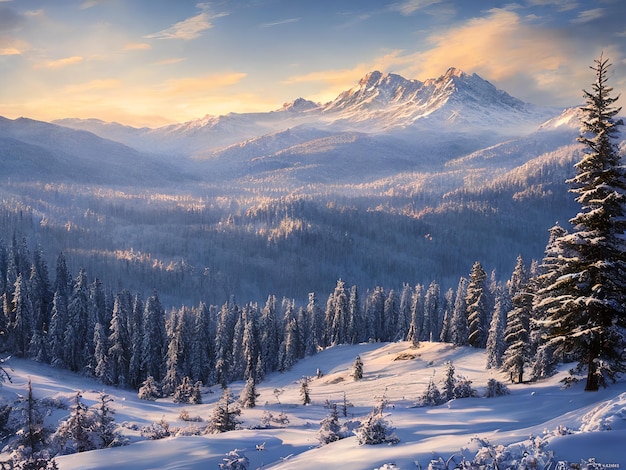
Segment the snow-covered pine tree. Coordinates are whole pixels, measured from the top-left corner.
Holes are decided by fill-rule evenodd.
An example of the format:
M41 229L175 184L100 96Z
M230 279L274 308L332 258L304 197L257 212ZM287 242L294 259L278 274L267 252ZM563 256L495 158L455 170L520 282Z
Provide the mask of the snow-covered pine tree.
M95 445L99 448L106 448L119 446L125 444L121 434L117 429L114 416L115 412L110 404L115 400L109 395L103 391L98 395L98 401L94 407L93 415L94 423Z
M164 311L156 291L147 299L144 309L143 318L144 331L141 352L141 369L147 376L151 376L158 381L163 377L166 335L165 332L165 324Z
M496 301L487 338L486 349L487 361L486 368L500 368L502 364L502 357L506 348L505 335L507 312L511 309L510 300L507 292L503 289L498 289L496 296Z
M357 381L363 378L363 364L362 360L358 354L353 364L353 368L352 370L351 377L356 381Z
M140 387L138 391L138 398L145 400L153 401L162 396L157 383L152 376L148 376L145 380Z
M382 341L392 341L397 335L400 311L399 308L399 300L394 289L390 289L384 303L383 317L384 319L384 328L383 335L381 338Z
M574 227L573 233L561 237L560 243L574 254L566 260L555 282L543 291L554 294L550 299L544 299L542 304L549 308L550 341L557 354L569 355L578 362L577 372L586 371L587 376L585 390L594 391L626 370L624 351L626 347L626 255L626 174L617 147L618 125L624 124L614 118L621 109L613 106L619 97L611 97L612 88L607 85L610 62L601 55L591 68L596 74L591 92L584 91L586 102L582 109L584 115L579 140L584 146L584 157L575 165L577 173L569 182L571 192L577 195L576 200L581 206L581 211L570 221Z
M440 287L436 281L432 281L429 286L425 295L424 302L424 318L422 330L421 339L425 341L438 341L440 336L443 313L443 308Z
M424 305L422 291L422 285L416 285L412 296L411 311L411 319L407 335L406 340L411 343L414 348L418 346L422 328Z
M465 277L461 277L458 284L455 295L455 301L450 326L450 341L457 346L468 345L469 329L466 303L467 289L467 285L468 281Z
M437 386L434 381L434 377L430 377L427 387L420 398L420 404L423 406L437 406L442 404L443 400L440 392Z
M504 339L507 345L502 358L502 369L509 373L512 381L522 382L525 367L529 365L531 361L530 328L530 323L534 294L534 290L531 286L527 273L519 256L517 265L513 275L517 282L517 287L509 291L513 294L512 303L512 308L508 311Z
M469 332L468 341L469 345L478 348L484 348L486 344L489 314L487 276L480 262L476 261L473 266L470 276L465 300L467 313L467 319L469 327Z
M302 396L302 403L303 405L307 405L311 403L310 390L309 384L310 380L310 378L306 376L303 376L301 380L300 393L301 398Z
M254 377L250 376L247 380L245 385L240 396L240 402L244 408L254 408L256 405L256 400L259 395L256 391L256 386Z
M532 359L531 370L532 379L544 378L553 375L557 361L553 353L553 346L548 339L549 330L547 326L548 312L548 305L556 292L547 290L558 279L565 259L570 258L564 251L560 241L568 232L557 224L549 229L549 240L545 249L544 256L533 281L535 291L530 326L530 339Z
M337 406L334 402L331 406L330 412L327 417L320 422L320 427L317 436L322 446L339 440L343 437L340 432L341 428L339 421L339 416Z
M129 368L132 348L130 335L128 330L128 326L132 308L131 293L127 290L121 290L115 297L110 328L111 333L108 339L109 347L109 362L111 379L113 384L124 387L129 385Z
M237 404L233 400L231 392L228 388L224 388L222 397L218 402L215 407L205 432L215 434L235 430L242 422L237 418L241 414L241 410Z
M77 372L83 369L87 362L87 358L84 357L85 347L88 332L89 298L87 274L84 269L80 269L79 273L75 281L68 306L68 313L65 332L64 333L64 362L72 371Z
M357 286L353 285L350 290L348 305L348 326L347 341L351 344L356 344L366 339L365 328L365 321L360 302L360 299Z
M97 447L94 441L94 415L81 400L82 396L78 391L75 396L75 403L71 413L68 419L60 424L55 433L53 439L58 449L60 454L78 453L96 449Z
M452 361L448 361L444 364L445 370L445 376L442 394L441 395L444 402L450 401L455 398L456 379L455 376L455 369Z
M128 329L131 340L131 350L129 366L129 377L128 382L131 387L138 388L146 377L145 373L142 369L142 353L144 329L143 322L143 316L144 306L142 298L139 294L135 294L133 300L131 317L129 318Z

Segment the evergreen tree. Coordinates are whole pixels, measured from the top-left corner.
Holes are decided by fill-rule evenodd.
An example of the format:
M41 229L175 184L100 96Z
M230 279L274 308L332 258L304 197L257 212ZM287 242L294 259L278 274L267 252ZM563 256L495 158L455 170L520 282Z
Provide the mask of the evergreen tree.
M9 334L8 343L12 345L16 353L22 357L26 357L29 350L32 334L33 310L28 291L28 284L20 272L15 281L9 327Z
M474 263L470 276L465 300L467 312L467 319L469 326L468 344L476 348L484 348L486 345L488 322L489 312L488 298L487 275L479 261Z
M583 116L579 141L584 145L584 156L576 165L577 174L569 182L571 192L577 195L576 201L581 205L581 211L570 221L574 227L574 232L561 238L560 243L573 253L565 262L555 282L543 291L554 294L550 300L544 300L543 305L548 306L551 343L558 354L568 355L578 361L577 371L586 370L587 376L585 390L594 391L626 370L624 352L626 344L626 241L623 235L626 230L626 176L616 143L620 122L614 118L622 108L612 107L618 98L611 97L612 89L607 85L609 61L600 56L591 68L596 75L591 92L584 91L587 104L582 108Z
M371 294L367 296L366 300L365 311L367 334L367 339L370 341L380 341L383 336L384 327L384 306L386 296L383 287L377 286Z
M455 398L456 381L455 374L455 369L452 361L448 361L444 364L445 368L445 376L443 389L442 394L442 400L445 402L449 401Z
M115 296L110 329L111 333L108 339L109 349L109 358L110 376L113 384L123 387L130 385L130 363L132 348L130 334L128 329L132 308L132 302L129 290L123 290Z
M450 326L450 341L457 346L468 345L469 329L466 301L467 291L467 278L461 277L458 284L455 296L455 301Z
M324 316L318 304L316 294L312 292L308 294L307 313L311 321L312 337L308 343L312 349L316 352L324 346Z
M155 380L160 381L163 376L164 363L165 341L166 341L164 312L157 293L155 290L152 295L147 299L144 310L143 319L144 330L141 354L141 369L147 375L151 375Z
M276 297L273 295L269 295L265 305L262 311L261 318L261 361L264 374L265 373L276 371L279 366L277 353L280 349L282 339L279 333L281 331L278 320L276 310Z
M81 268L75 282L68 306L68 315L64 337L64 362L72 371L77 372L83 369L86 364L85 351L86 337L88 333L88 306L89 300L88 291L87 276L85 270Z
M443 403L442 395L434 381L433 377L431 377L428 384L426 389L420 398L420 402L422 406L437 406Z
M502 360L502 369L510 374L511 380L516 379L520 384L523 380L523 375L525 367L531 362L530 329L530 319L532 308L533 296L532 289L527 278L522 278L520 285L512 300L512 307L507 316L505 335L506 348Z
M157 383L152 376L148 376L145 380L141 385L138 391L138 398L145 400L154 401L162 395L160 391Z
M443 313L443 308L441 298L440 286L437 282L432 281L427 290L424 300L424 322L423 322L421 339L427 341L438 341L440 336Z
M202 303L195 310L193 330L193 337L190 368L192 377L208 385L212 384L214 379L213 374L214 362L214 335L211 334L211 328L210 309L206 304Z
M47 337L48 347L51 364L57 367L65 367L64 356L64 336L67 325L67 298L58 289L54 295L52 303L52 312L50 325Z
M285 314L283 341L281 344L279 352L279 370L282 372L288 370L296 363L298 358L297 353L300 349L299 340L299 330L296 318L293 311L293 304L290 303Z
M60 424L53 438L57 443L61 454L78 453L96 449L97 447L94 441L94 431L95 423L94 416L87 407L81 400L82 396L80 392L76 392L75 403L71 413L68 419Z
M422 292L422 287L418 284L415 288L412 298L411 311L411 320L406 340L412 343L413 348L418 346L422 328L423 316L424 308Z
M499 289L496 298L496 302L492 316L486 346L487 363L485 368L489 369L493 368L497 369L501 367L503 354L506 348L505 333L507 313L511 308L509 297L507 292L503 289Z
M114 416L115 412L110 405L114 400L112 397L103 391L99 393L98 401L95 407L94 416L94 421L95 445L99 448L107 448L119 446L124 443L121 434L117 429Z
M194 387L191 383L189 376L184 376L178 385L173 392L172 402L177 403L192 403L195 401L194 392Z
M454 305L454 292L452 289L448 289L444 296L444 304L443 308L444 312L443 319L439 341L448 343L451 342L451 323L453 315Z
M240 397L240 402L244 408L254 408L256 405L256 400L259 395L256 391L256 385L254 377L250 376L247 380L243 390Z
M230 391L228 388L224 388L222 397L215 407L207 427L207 432L212 434L231 431L236 429L242 423L238 418L241 413L241 410L238 405L234 402Z
M353 364L353 368L352 373L351 375L354 380L357 381L363 378L363 363L359 355L357 355Z
M107 385L113 384L113 381L111 373L109 353L108 340L103 326L99 323L97 323L94 330L94 352L93 363L95 364L94 375L100 381Z
M563 261L570 257L564 251L560 241L568 232L557 224L549 230L549 240L544 252L544 257L537 270L533 283L535 290L530 326L530 339L532 360L531 373L533 379L544 378L552 375L555 370L556 359L553 353L553 346L548 339L549 329L547 325L549 314L546 304L550 304L552 296L557 292L550 292L547 288L555 283L564 265Z
M353 285L350 290L348 305L348 323L347 342L351 344L356 344L365 340L365 321L361 307L357 285Z
M13 410L18 412L16 418L17 429L15 430L16 442L11 446L15 449L13 457L18 461L31 461L46 457L47 443L50 433L44 424L44 415L41 411L39 401L34 398L31 381L28 379L27 390L27 395L20 400Z
M399 315L396 336L392 339L396 342L406 339L410 327L411 321L412 290L410 284L405 283L403 286L402 292L400 300Z
M132 312L128 324L128 329L131 340L131 350L129 368L128 384L134 388L138 388L142 382L147 377L142 369L142 353L144 332L143 319L144 306L142 298L139 294L135 294L133 301Z
M392 341L397 334L398 325L400 312L399 307L399 299L398 299L394 289L390 289L384 303L384 308L383 313L384 323L383 335L381 338L382 341Z
M310 392L309 384L310 380L310 378L306 376L304 376L301 381L300 392L300 394L302 398L302 403L303 405L307 405L311 403Z
M320 428L317 435L318 439L322 445L325 445L334 442L343 438L340 431L341 427L339 421L339 416L336 404L332 403L329 415L320 422Z

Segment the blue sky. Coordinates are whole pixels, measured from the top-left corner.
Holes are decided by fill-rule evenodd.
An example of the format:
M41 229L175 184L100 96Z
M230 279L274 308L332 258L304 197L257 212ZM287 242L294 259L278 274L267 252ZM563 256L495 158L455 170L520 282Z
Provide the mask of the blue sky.
M565 107L582 103L582 88L589 88L594 74L588 67L601 51L613 64L610 82L617 92L626 91L626 0L521 0L514 2L475 0L315 0L231 0L208 2L180 0L0 0L0 115L12 118L23 116L44 120L67 117L96 118L138 126L155 126L233 112L270 111L300 96L325 103L352 86L369 71L379 70L421 80L441 76L451 65L477 74L524 101Z

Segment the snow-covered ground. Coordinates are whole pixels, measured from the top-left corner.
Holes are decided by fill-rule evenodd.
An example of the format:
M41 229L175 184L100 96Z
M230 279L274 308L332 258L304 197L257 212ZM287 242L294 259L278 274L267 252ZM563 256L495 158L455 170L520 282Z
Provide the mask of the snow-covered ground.
M526 448L533 455L532 444L544 446L541 456L553 454L552 469L561 461L576 463L593 460L602 465L595 468L626 468L626 389L626 380L594 393L584 392L582 383L562 390L560 382L568 368L549 380L531 384L509 385L510 396L457 399L436 407L415 406L432 376L441 390L445 361L452 361L457 375L468 377L481 395L490 377L505 382L506 376L485 369L485 351L439 343L424 343L412 350L409 343L379 343L333 347L298 363L289 372L272 374L257 386L257 408L242 410L242 430L213 435L171 437L159 440L147 440L140 436L139 429L162 419L185 434L192 434L193 427L204 427L221 395L219 388L205 389L202 405L180 405L164 399L154 402L139 400L136 393L103 386L95 381L33 362L10 359L12 382L0 386L0 395L9 400L25 392L30 377L36 398L57 398L69 404L76 390L82 390L85 404L93 405L102 389L115 398L116 421L131 443L127 446L56 457L59 469L216 469L228 452L236 449L250 460L249 468L298 469L342 468L349 469L399 468L406 469L427 468L430 460L467 457L471 459L480 447L480 442L493 444L491 454L509 455L508 462L521 457ZM343 403L344 393L349 404L347 419L340 415L341 421L363 419L383 396L390 402L384 413L401 441L395 445L359 445L355 436L320 447L317 437L321 422L329 413L326 402ZM261 418L268 411L275 416L283 412L289 419L287 426L262 429ZM303 376L313 377L309 385L312 403L304 407L300 394L300 381ZM361 356L364 366L364 379L355 382L350 375L356 355ZM200 423L180 421L181 410L204 419ZM69 411L59 410L48 419L64 419ZM234 396L238 396L244 383L231 384ZM316 377L318 367L324 376Z

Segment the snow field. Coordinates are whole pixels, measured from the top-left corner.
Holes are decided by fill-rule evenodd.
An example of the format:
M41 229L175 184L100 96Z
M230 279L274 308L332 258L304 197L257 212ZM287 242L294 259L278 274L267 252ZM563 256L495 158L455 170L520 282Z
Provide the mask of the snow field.
M164 418L172 428L180 428L188 435L196 428L203 429L215 403L222 396L219 387L204 389L202 405L182 405L163 399L153 402L139 400L135 392L105 387L95 381L30 361L11 359L13 383L4 383L0 393L8 401L25 392L28 378L32 380L34 394L38 398L53 398L69 404L76 390L83 390L83 401L90 406L95 403L99 392L103 389L113 397L116 422L132 444L128 446L56 457L60 469L196 469L217 468L229 451L237 449L250 460L249 468L300 469L340 468L345 469L374 469L390 463L402 469L426 468L431 459L447 458L465 448L464 456L476 451L472 439L477 437L496 445L506 445L526 441L532 436L547 436L546 452L553 451L555 461L578 462L595 458L598 463L626 466L626 457L622 449L626 436L626 382L622 381L596 393L583 392L583 383L564 390L558 381L567 374L567 366L552 379L532 384L509 385L510 395L502 397L457 399L437 407L416 407L432 375L441 390L446 360L453 360L456 376L467 376L481 395L490 377L505 382L507 378L496 371L485 370L485 350L452 346L448 344L423 342L414 350L406 342L332 347L297 363L288 372L271 374L257 386L257 408L242 410L243 429L216 435L182 436L150 441L140 435L141 428ZM330 411L324 406L327 400L342 406L344 392L349 403L347 419L340 414L340 421L357 420L365 417L383 396L390 402L384 414L401 440L397 445L358 446L355 436L320 447L317 435L321 421ZM286 426L260 429L262 416L269 411L275 417L283 411L290 421ZM303 376L313 377L310 383L311 404L303 407L300 395L300 381ZM364 360L363 380L355 381L350 377L352 365L357 354ZM183 409L192 417L200 416L205 422L183 422L179 417ZM56 410L48 419L52 422L65 419L70 410ZM245 383L239 382L230 386L234 397L238 397ZM318 367L324 375L316 377Z

